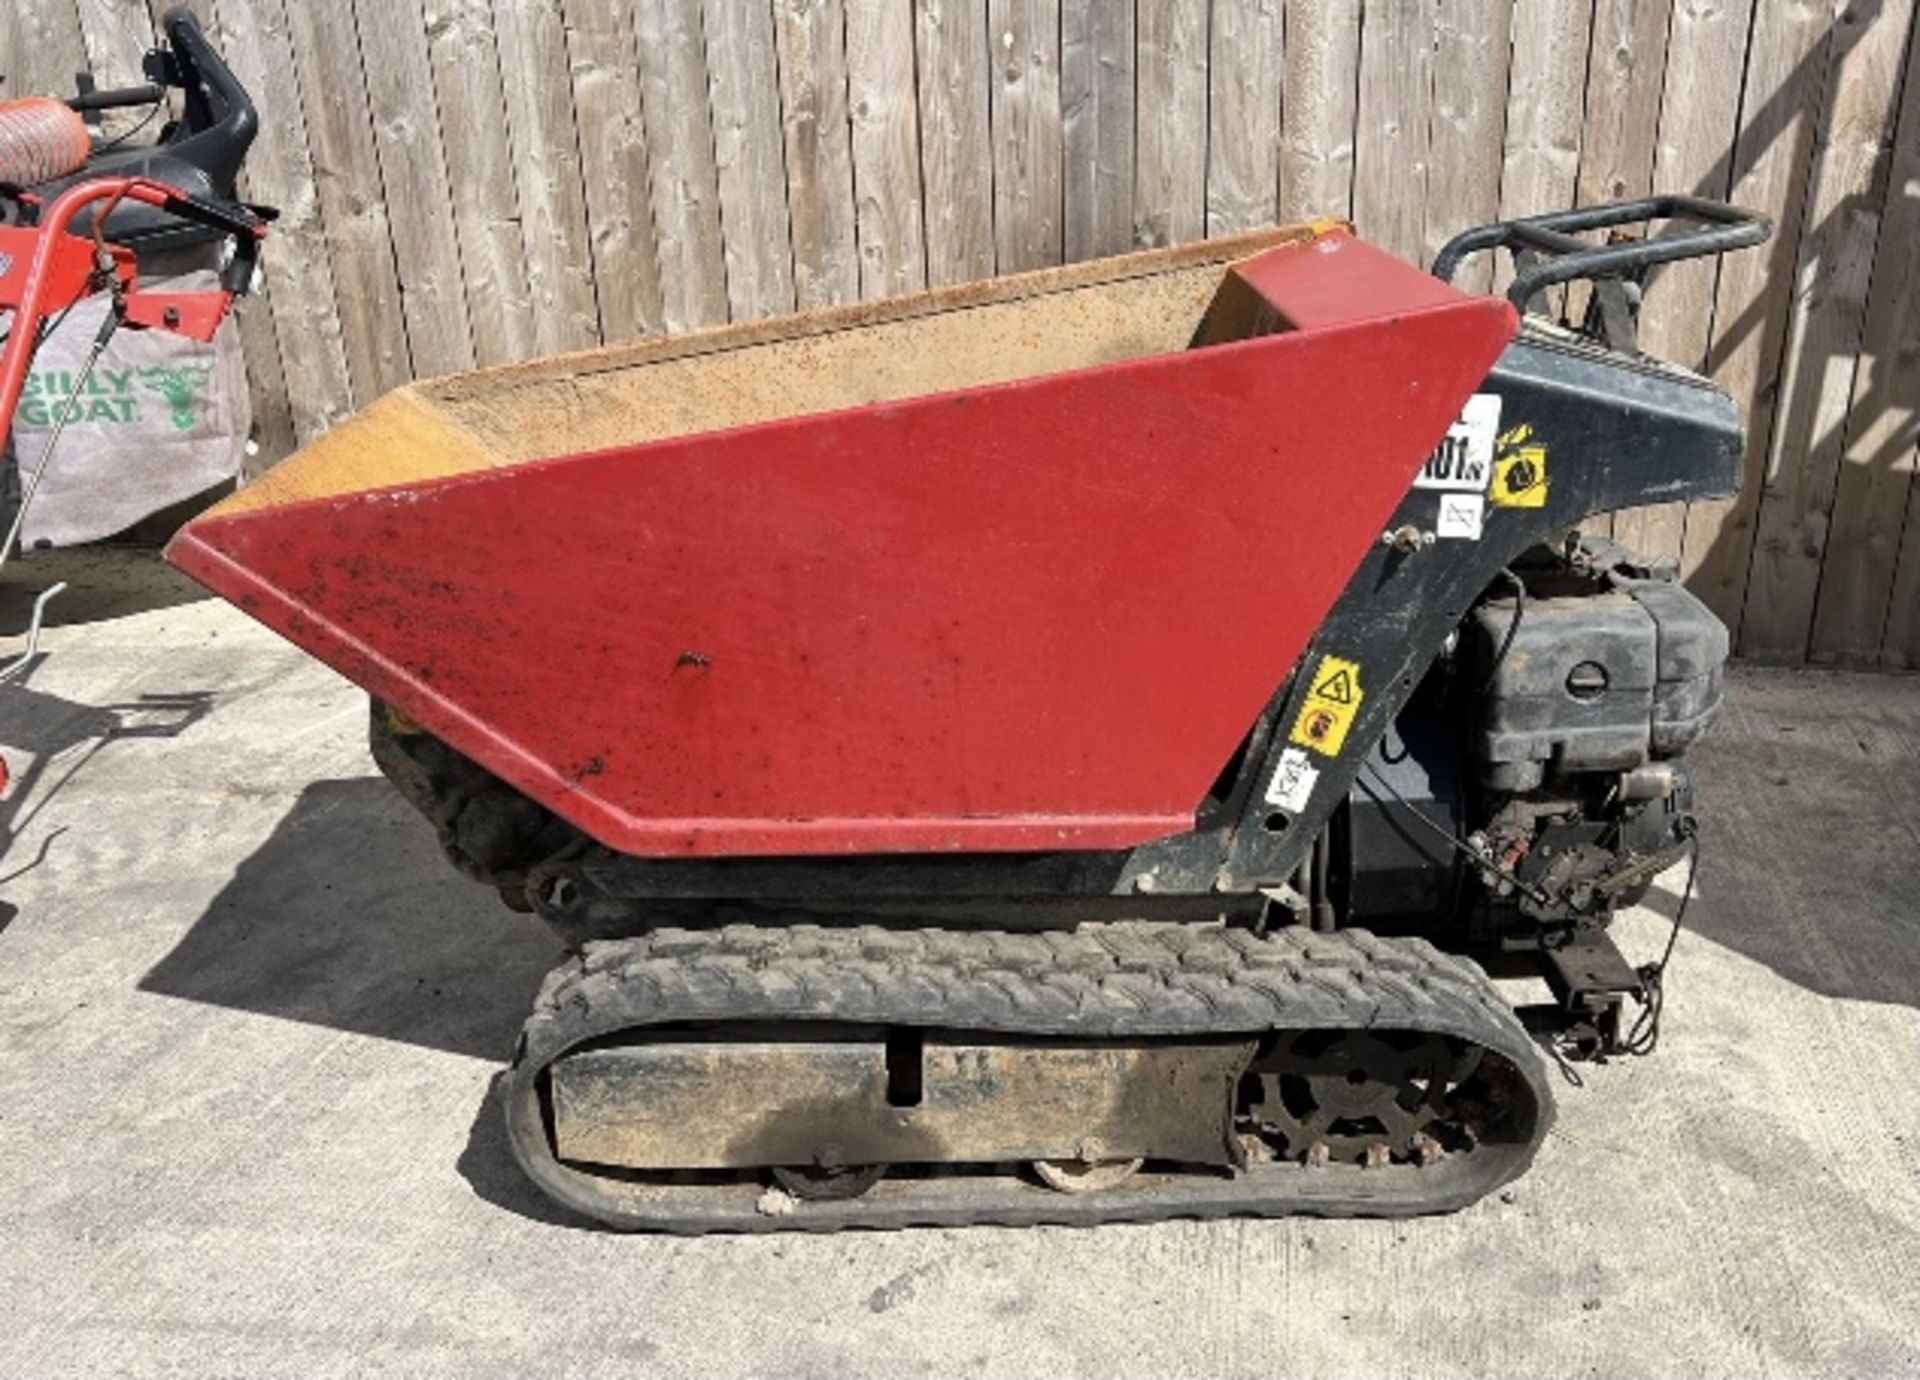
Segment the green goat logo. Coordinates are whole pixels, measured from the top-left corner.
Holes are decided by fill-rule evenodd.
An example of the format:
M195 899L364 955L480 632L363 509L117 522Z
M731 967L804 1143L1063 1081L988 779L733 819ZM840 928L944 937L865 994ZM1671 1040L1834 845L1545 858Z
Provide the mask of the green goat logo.
M162 395L169 404L172 424L179 430L190 430L197 420L196 404L199 392L211 379L211 367L198 365L142 367L138 372L145 387Z

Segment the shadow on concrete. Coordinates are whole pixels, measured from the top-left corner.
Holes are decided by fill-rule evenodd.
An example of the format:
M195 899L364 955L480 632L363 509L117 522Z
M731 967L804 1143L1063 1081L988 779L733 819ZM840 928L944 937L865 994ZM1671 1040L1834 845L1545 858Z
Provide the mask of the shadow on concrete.
M210 691L146 692L131 700L97 706L83 704L31 688L30 680L45 658L43 652L0 688L0 744L18 751L8 755L14 775L5 800L0 802L0 857L9 864L0 873L0 886L41 865L63 829L47 834L32 858L22 861L9 857L14 842L54 797L112 745L126 740L177 737L210 713L215 699ZM11 907L0 913L0 930L12 918ZM21 768L21 752L31 757Z
M1687 914L1688 927L1767 967L1792 983L1825 996L1920 1007L1920 932L1913 901L1920 893L1920 678L1803 671L1742 672L1729 683L1729 700L1739 710L1709 733L1692 753L1702 831L1697 895ZM1674 899L1654 892L1647 902L1670 916Z
M499 1061L506 1060L543 977L563 956L557 943L532 919L505 910L492 892L459 876L440 854L430 829L382 778L318 781L307 787L264 845L247 858L178 945L141 980L141 990Z
M430 831L383 778L311 783L265 844L247 859L176 948L143 979L142 989L503 1061L544 974L561 959L561 948L535 921L505 910L490 891L458 875L440 854ZM1920 958L1911 903L1920 886L1920 760L1897 745L1920 743L1920 711L1900 731L1862 740L1843 722L1822 722L1817 687L1785 722L1758 733L1740 720L1719 725L1694 752L1703 834L1697 894L1687 914L1688 927L1813 991L1833 997L1920 1005ZM1890 711L1911 696L1920 710L1920 680L1862 676ZM1645 904L1670 917L1678 898L1655 890ZM1735 705L1748 698L1746 675L1730 688Z
M80 547L22 553L8 563L0 585L0 635L13 636L25 633L34 599L53 584L64 582L68 587L46 605L44 627L55 628L90 624L208 600L214 596L163 561L158 549L105 546Z
M545 1224L599 1230L591 1220L576 1215L549 1199L523 1174L513 1157L505 1126L504 1071L494 1076L475 1116L467 1142L456 1162L457 1171L480 1199L522 1217Z

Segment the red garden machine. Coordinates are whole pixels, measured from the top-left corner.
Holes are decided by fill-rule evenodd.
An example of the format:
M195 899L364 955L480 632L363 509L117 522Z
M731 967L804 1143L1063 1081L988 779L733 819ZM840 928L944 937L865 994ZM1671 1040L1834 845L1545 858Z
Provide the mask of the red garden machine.
M250 287L269 212L234 201L234 181L257 128L254 106L186 10L176 10L163 22L167 41L145 56L146 85L110 90L87 88L71 98L30 97L0 102L0 452L4 452L35 354L76 303L103 294L112 300L81 367L71 373L66 397L52 400L49 432L36 457L20 456L18 502L0 551L3 566L19 543L29 507L67 420L75 414L97 361L118 329L159 329L209 342L235 297ZM142 258L214 242L226 243L218 286L208 291L157 291L141 287ZM85 117L125 106L159 111L177 90L182 109L153 143L128 146L125 137L103 140ZM44 608L63 586L43 590L33 606L24 652L0 669L0 680L16 673L34 657ZM0 791L6 787L6 766L0 759Z

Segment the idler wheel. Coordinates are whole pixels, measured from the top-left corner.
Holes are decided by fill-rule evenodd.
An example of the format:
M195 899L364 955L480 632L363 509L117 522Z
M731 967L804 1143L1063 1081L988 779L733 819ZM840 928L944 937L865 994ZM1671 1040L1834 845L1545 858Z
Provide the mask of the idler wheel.
M1034 1161L1032 1167L1043 1183L1060 1192L1072 1194L1097 1192L1113 1188L1131 1178L1142 1167L1143 1159L1136 1158L1087 1161L1072 1159L1047 1159Z
M776 1184L793 1198L805 1201L837 1201L857 1198L865 1194L884 1176L887 1166L883 1164L825 1167L815 1166L775 1166L770 1171Z

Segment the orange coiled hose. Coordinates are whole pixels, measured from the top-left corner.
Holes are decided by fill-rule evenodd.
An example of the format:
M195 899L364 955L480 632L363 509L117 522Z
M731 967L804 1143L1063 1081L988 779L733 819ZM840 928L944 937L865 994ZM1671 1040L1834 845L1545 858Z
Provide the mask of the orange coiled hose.
M55 98L31 97L0 102L0 182L29 186L66 175L83 166L91 149L87 128L80 115Z

